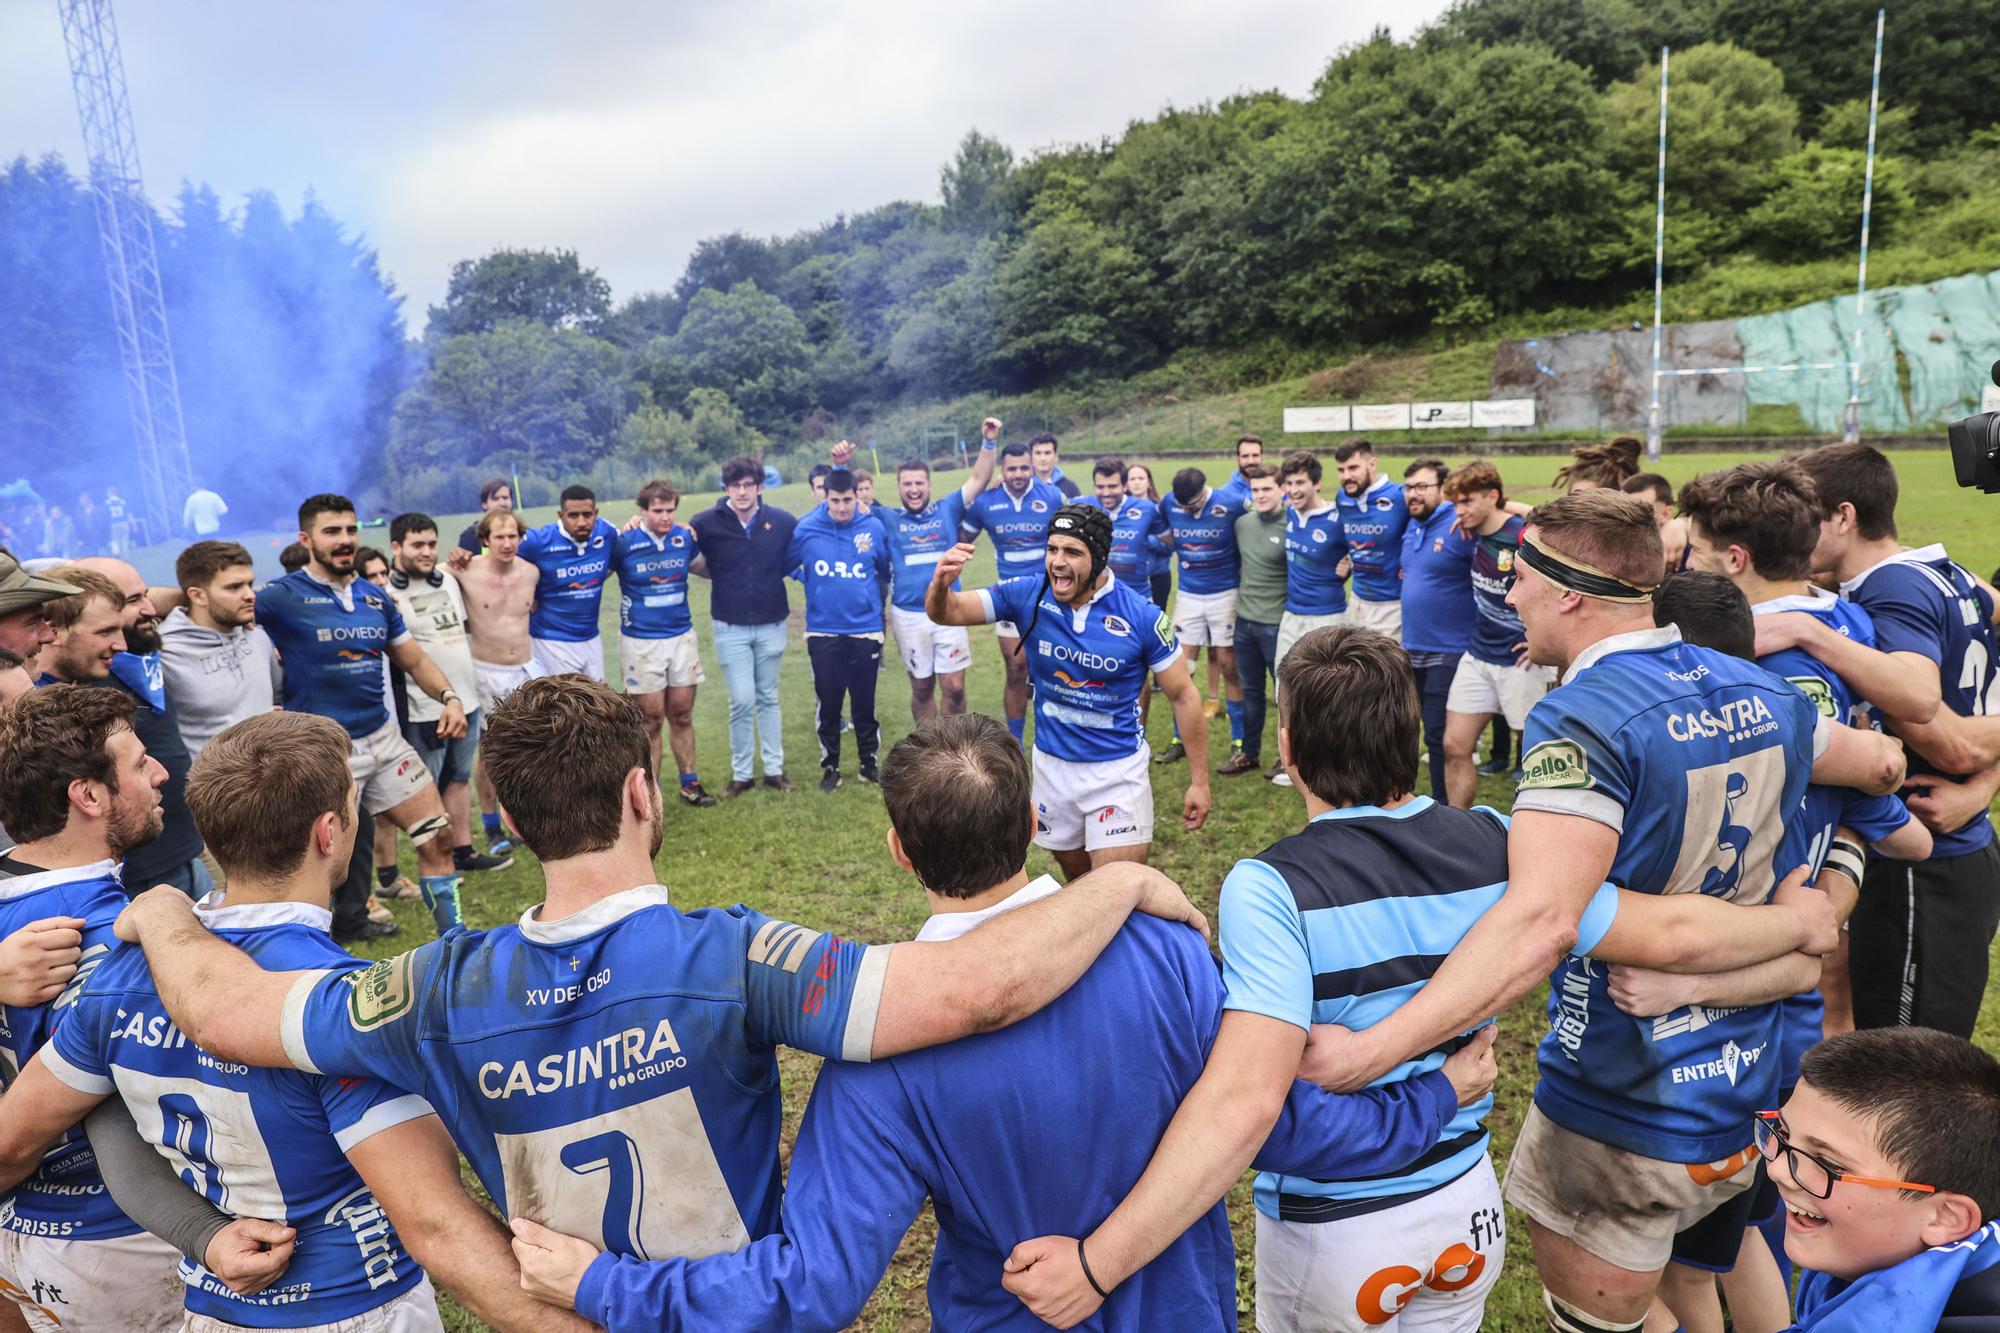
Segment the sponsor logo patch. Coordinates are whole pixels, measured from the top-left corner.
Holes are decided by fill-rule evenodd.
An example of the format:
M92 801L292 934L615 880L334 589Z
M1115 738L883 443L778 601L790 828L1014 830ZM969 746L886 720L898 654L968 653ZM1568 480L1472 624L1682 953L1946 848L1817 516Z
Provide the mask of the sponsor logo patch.
M346 973L342 979L350 985L349 1008L350 1025L357 1031L366 1032L400 1018L410 1010L414 1002L412 954L406 953L378 962L367 968Z
M1810 675L1803 677L1787 677L1788 681L1802 693L1823 716L1838 720L1838 709L1830 687L1822 678Z
M1537 744L1523 758L1519 790L1540 789L1586 789L1594 786L1594 779L1588 773L1585 752L1579 744L1566 738L1557 738Z

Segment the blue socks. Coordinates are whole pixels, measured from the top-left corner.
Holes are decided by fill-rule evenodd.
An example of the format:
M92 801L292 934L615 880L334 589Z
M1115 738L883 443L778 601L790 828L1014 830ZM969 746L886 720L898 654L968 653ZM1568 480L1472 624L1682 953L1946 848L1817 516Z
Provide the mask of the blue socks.
M463 924L458 902L459 877L453 875L431 876L421 876L420 885L423 901L432 914L438 934L442 936L452 929Z
M1229 723L1232 746L1240 746L1244 743L1243 727L1244 729L1243 704L1242 700L1225 700L1225 709Z
M698 773L694 772L681 772L679 775L680 786L684 788L697 784L699 781Z
M501 832L501 822L497 812L482 812L482 824L489 839Z
M1007 728L1017 744L1024 744L1025 716L1020 718L1009 717L1006 721Z

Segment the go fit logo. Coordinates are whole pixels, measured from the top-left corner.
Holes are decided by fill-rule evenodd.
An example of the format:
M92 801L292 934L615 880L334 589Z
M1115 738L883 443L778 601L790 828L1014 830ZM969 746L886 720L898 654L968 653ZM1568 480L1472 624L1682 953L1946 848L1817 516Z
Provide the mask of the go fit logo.
M1489 1256L1476 1246L1490 1248L1501 1243L1503 1237L1501 1217L1497 1209L1481 1208L1471 1218L1471 1242L1454 1242L1424 1271L1410 1265L1392 1264L1375 1271L1363 1281L1356 1294L1356 1314L1368 1327L1379 1327L1398 1317L1422 1289L1447 1294L1473 1287L1486 1271Z

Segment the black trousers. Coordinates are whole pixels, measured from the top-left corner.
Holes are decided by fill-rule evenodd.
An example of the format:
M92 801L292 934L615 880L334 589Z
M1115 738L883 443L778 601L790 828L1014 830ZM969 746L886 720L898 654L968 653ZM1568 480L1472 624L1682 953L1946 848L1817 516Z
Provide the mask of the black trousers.
M1419 693L1424 747L1427 752L1433 798L1442 801L1446 796L1444 737L1449 691L1463 655L1451 653L1441 665L1415 668L1414 672ZM1499 726L1505 727L1504 716L1496 715Z
M1988 978L1989 949L2000 921L2000 845L1990 844L1977 852L1913 863L1870 856L1865 872L1862 896L1849 926L1849 963L1856 1027L1925 1026L1971 1038Z
M841 724L844 704L853 721L860 769L871 772L876 766L880 731L874 706L883 650L883 642L852 635L813 635L806 638L817 700L816 726L823 769L839 769Z
M374 838L374 817L361 808L355 814L357 825L355 843L345 880L335 889L332 900L333 933L340 936L352 935L367 923L367 899L374 886L373 844Z

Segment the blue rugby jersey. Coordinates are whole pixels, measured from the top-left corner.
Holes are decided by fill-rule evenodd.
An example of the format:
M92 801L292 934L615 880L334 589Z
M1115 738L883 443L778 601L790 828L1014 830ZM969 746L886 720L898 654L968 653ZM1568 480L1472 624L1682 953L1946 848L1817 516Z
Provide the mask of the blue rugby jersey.
M1126 495L1117 509L1109 511L1113 521L1113 538L1107 563L1114 575L1135 586L1144 587L1151 576L1152 555L1149 548L1151 540L1170 531L1168 518L1159 506L1142 497Z
M31 1007L0 1006L0 1061L7 1063L7 1083L67 1019L92 976L118 944L111 927L129 900L119 881L117 864L109 860L58 870L34 870L19 862L0 859L0 939L39 919L71 916L85 920L79 969L61 995L48 1004ZM37 1170L0 1201L0 1228L24 1235L66 1240L96 1240L137 1234L141 1229L122 1214L104 1187L85 1133L75 1126L46 1151Z
M411 637L388 592L356 576L338 591L301 569L263 586L256 594L256 621L272 640L284 662L283 705L289 711L312 713L339 722L354 739L370 736L393 721L385 701L385 651Z
M783 1233L721 1258L648 1264L600 1256L576 1292L579 1312L611 1328L839 1328L853 1322L929 1193L939 1225L929 1285L930 1312L937 1329L1044 1329L994 1278L1014 1243L1041 1234L1087 1235L1142 1175L1184 1096L1201 1074L1220 1025L1224 989L1208 948L1186 928L1135 914L1073 987L1042 1011L1008 1028L863 1066L829 1066L816 1083L791 1162ZM1458 1107L1447 1078L1437 1074L1357 1096L1339 1098L1297 1081L1257 1162L1326 1173L1385 1168L1423 1154ZM1115 1291L1086 1327L1111 1331L1235 1327L1235 1258L1225 1209L1220 1201ZM1106 1107L1116 1106L1118 1133L1105 1133ZM1008 901L1055 884L1045 878Z
M1380 476L1360 497L1349 496L1343 488L1336 492L1335 499L1352 559L1352 590L1355 596L1373 602L1393 602L1401 596L1400 563L1403 534L1410 522L1402 485L1385 476Z
M693 629L688 599L689 565L702 554L693 529L677 523L665 534L657 537L643 527L619 533L613 551L612 568L618 574L620 589L621 634L638 639L672 639Z
M1145 747L1138 697L1148 671L1163 670L1177 659L1179 645L1169 617L1140 591L1107 573L1104 583L1081 610L1060 603L1052 593L1042 591L1042 575L1007 580L980 591L986 621L1009 620L1026 635L1030 620L1036 622L1031 640L1022 642L1034 701L1034 748L1055 758L1079 762L1125 760Z
M1459 529L1455 505L1446 501L1421 522L1412 520L1403 529L1400 561L1403 645L1411 652L1464 653L1469 646L1476 612L1471 580L1471 563L1476 543Z
M1180 591L1196 595L1211 595L1233 590L1239 585L1240 561L1235 539L1234 521L1246 508L1243 503L1231 504L1209 489L1191 510L1170 498L1160 504L1172 533L1178 565Z
M1333 615L1347 610L1347 592L1341 577L1334 572L1340 560L1349 553L1336 506L1329 504L1307 517L1288 504L1285 522L1285 540L1287 563L1287 584L1286 611L1296 615Z
M1782 877L1808 860L1799 813L1813 762L1831 728L1805 694L1757 665L1682 642L1675 627L1612 635L1580 654L1559 686L1535 705L1522 737L1522 776L1513 811L1536 810L1589 818L1620 833L1610 881L1634 892L1699 892L1745 904L1762 904ZM1611 1001L1605 969L1591 960L1571 957L1551 974L1550 1030L1539 1047L1536 1104L1551 1120L1576 1133L1648 1158L1679 1163L1715 1162L1746 1147L1752 1114L1773 1105L1780 1069L1777 1004L1728 1010L1693 1005L1650 1020L1624 1015Z
M1005 579L1031 570L1039 574L1044 557L1049 522L1066 500L1062 492L1051 484L1034 478L1018 500L1000 482L993 485L968 505L963 523L970 533L986 532L994 545L999 576Z
M533 529L522 536L517 555L535 565L539 573L536 601L529 620L532 637L557 642L587 642L600 636L599 617L603 590L610 573L619 533L600 517L585 542L572 540L557 521Z
M800 578L805 589L806 634L879 634L883 632L883 597L892 577L888 540L881 524L871 515L858 514L844 523L836 523L822 506L798 521L784 561L789 572Z
M283 1276L259 1293L240 1297L204 1269L182 1261L188 1312L249 1328L283 1328L327 1324L363 1314L418 1286L424 1275L345 1153L379 1132L432 1114L425 1100L370 1078L346 1079L218 1061L189 1042L168 1017L140 948L122 944L104 964L40 1057L58 1080L86 1096L120 1095L140 1130L185 1181L227 1214L282 1222L297 1229L296 1250ZM246 903L199 912L204 924L271 970L358 969L365 965L332 942L330 911L299 902Z
M1939 664L1943 707L1965 717L2000 712L2000 681L1996 681L1997 647L1990 600L1965 571L1948 558L1941 544L1894 555L1842 584L1842 595L1866 608L1874 623L1878 646L1885 652L1914 652ZM1933 860L1976 852L1993 841L1994 829L1988 814L1982 811L1959 829L1934 837ZM1913 750L1908 755L1912 773L1938 772Z
M542 923L531 908L517 924L482 932L460 931L363 970L307 972L287 996L282 1029L287 1056L298 1069L352 1077L373 1076L423 1096L434 1106L504 1217L520 1214L623 1255L650 1258L727 1253L778 1226L780 1090L775 1047L787 1045L835 1059L867 1060L889 952L766 917L744 906L679 913L662 885L620 891L560 921Z
M1309 1028L1313 1023L1336 1023L1357 1031L1377 1024L1421 990L1466 932L1506 891L1507 817L1483 806L1464 811L1418 796L1391 810L1372 806L1332 809L1250 859L1238 861L1222 883L1218 916L1227 1007ZM1435 1146L1404 1166L1330 1178L1260 1172L1253 1191L1257 1208L1268 1217L1290 1221L1327 1221L1387 1207L1455 1180L1482 1160L1489 1143L1484 1121L1494 1102L1491 1094L1454 1112ZM1603 886L1580 922L1578 949L1586 952L1602 939L1617 911L1617 891ZM1471 1032L1389 1071L1371 1086L1392 1086L1437 1070Z
M1468 651L1476 660L1498 666L1515 666L1526 633L1522 620L1505 601L1514 580L1514 566L1525 522L1520 515L1510 515L1495 533L1475 536L1470 572L1476 614Z
M966 508L961 490L955 488L914 513L900 502L876 505L871 515L884 527L893 571L891 605L900 610L915 612L923 611L926 593L941 555L957 543ZM959 581L953 581L952 590L959 590Z

